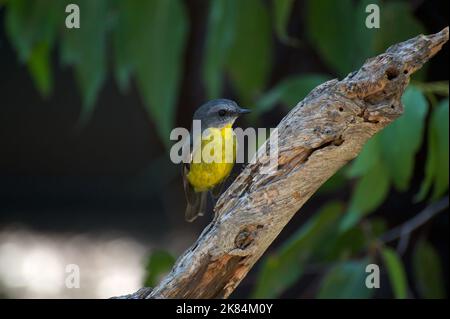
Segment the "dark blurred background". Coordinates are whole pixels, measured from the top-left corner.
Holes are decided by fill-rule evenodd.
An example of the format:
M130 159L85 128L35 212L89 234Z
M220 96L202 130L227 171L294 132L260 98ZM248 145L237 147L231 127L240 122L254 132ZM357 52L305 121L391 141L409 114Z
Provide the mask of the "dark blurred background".
M36 1L2 0L0 8L0 296L8 297L104 297L131 292L145 283L153 285L178 255L192 243L212 217L206 216L191 224L183 220L185 201L178 167L168 159L170 129L178 126L189 127L193 111L208 99L221 96L232 99L254 110L253 115L238 122L238 126L275 127L281 118L316 85L330 78L341 78L361 65L364 60L385 50L389 45L423 33L435 33L448 25L448 1L255 1L116 1L112 0L69 1L80 5L81 29L66 29L64 25L66 1ZM441 120L448 110L448 44L414 79L404 103L415 124L398 124L393 137L378 137L377 150L365 149L368 156L343 169L305 205L238 288L232 297L259 297L444 298L448 288L448 150L448 119ZM442 207L406 238L400 237L384 243L383 234L421 213L425 207L433 208ZM358 283L366 274L361 267L369 263L379 264L382 270L381 289L369 291ZM80 264L81 289L64 288L64 265L71 263ZM365 29L365 5L378 2L381 16L380 29ZM379 159L377 164L368 157Z

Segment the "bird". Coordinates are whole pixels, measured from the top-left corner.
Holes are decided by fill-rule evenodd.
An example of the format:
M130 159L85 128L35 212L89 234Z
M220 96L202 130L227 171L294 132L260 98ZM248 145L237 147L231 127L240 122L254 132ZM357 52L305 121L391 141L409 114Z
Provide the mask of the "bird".
M200 134L193 136L191 131L189 142L189 158L183 162L182 169L183 185L187 203L185 214L186 221L191 222L195 220L198 216L204 215L206 208L207 196L210 191L213 196L218 196L221 190L221 186L228 177L233 167L236 158L237 142L232 126L237 118L244 114L250 113L249 109L242 108L235 102L231 100L222 98L208 101L199 107L195 112L192 119L200 121ZM205 160L202 156L206 145L212 143L209 148L216 146L222 148L222 152L217 152L217 158L213 161ZM193 142L197 139L197 143Z

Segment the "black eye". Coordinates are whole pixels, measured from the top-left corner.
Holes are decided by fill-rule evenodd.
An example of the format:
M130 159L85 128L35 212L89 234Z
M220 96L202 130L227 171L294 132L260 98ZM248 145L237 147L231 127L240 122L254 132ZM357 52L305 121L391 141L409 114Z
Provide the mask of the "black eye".
M225 116L227 112L225 111L227 110L222 109L220 110L219 110L218 114L220 114L218 115L222 117Z

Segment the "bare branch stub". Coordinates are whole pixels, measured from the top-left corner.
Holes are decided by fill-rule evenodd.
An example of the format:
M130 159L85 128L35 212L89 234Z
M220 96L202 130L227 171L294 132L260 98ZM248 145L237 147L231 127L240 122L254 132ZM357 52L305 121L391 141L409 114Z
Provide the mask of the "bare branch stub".
M391 46L386 52L368 60L359 70L350 74L341 81L331 80L317 87L278 124L279 167L274 174L262 174L260 168L270 160L262 147L257 153L261 155L258 162L249 164L220 198L215 207L216 217L206 228L195 243L177 261L171 272L145 298L224 298L228 297L293 216L324 182L346 163L356 157L367 140L403 113L401 98L412 74L441 49L442 45L448 41L449 33L448 27L440 32L429 36L421 35L407 41Z

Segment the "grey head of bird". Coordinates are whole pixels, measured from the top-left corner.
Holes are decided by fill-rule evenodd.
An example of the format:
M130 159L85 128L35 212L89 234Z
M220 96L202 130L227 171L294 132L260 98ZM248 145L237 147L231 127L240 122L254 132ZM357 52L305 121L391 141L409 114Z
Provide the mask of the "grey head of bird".
M193 119L201 121L202 130L212 127L217 128L222 128L228 125L233 124L236 119L241 115L245 114L250 113L250 110L239 107L237 103L231 100L225 99L215 99L210 101L209 101L198 108L194 114Z

